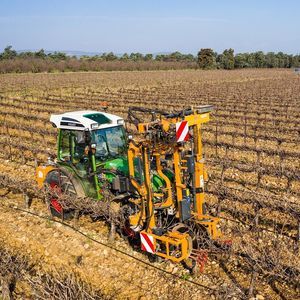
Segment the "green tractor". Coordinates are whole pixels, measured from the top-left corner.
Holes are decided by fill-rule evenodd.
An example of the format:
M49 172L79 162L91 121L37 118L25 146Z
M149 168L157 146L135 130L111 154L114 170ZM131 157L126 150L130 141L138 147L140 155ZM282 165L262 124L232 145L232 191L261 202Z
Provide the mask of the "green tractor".
M112 196L118 196L119 200L122 196L125 198L132 194L132 188L130 187L128 163L127 151L128 147L128 139L124 125L124 121L121 117L103 112L91 111L77 111L75 112L69 112L59 115L52 115L50 119L53 126L58 129L57 148L57 158L55 163L50 161L48 165L37 167L37 180L40 187L47 184L50 189L54 189L62 193L82 197L88 197L100 200L107 196L107 188ZM51 211L53 215L66 218L70 215L68 211L64 211L58 200L55 196L49 202ZM153 174L153 188L158 189L163 185L163 181L157 176Z

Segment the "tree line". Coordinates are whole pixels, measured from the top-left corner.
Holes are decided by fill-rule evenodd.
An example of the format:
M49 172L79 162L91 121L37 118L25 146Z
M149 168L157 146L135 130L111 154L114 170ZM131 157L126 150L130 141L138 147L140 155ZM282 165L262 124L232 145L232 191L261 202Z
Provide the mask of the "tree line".
M43 72L87 71L133 70L156 70L179 69L223 69L260 68L288 68L300 66L300 55L286 54L282 52L275 53L271 52L265 53L261 51L250 53L240 53L234 54L234 50L230 48L225 50L220 54L209 48L202 48L195 57L193 54L183 54L177 51L172 53L164 54L159 54L125 53L122 55L117 55L112 52L89 56L70 56L62 52L47 53L42 49L38 51L25 51L19 53L8 45L0 55L0 73Z
M294 55L281 52L276 53L272 52L264 53L263 51L259 51L251 53L237 53L235 56L233 48L228 49L224 50L222 54L218 54L218 53L209 48L204 48L206 49L201 49L198 53L197 59L199 67L203 69L228 69L255 68L285 68L300 67L300 54Z

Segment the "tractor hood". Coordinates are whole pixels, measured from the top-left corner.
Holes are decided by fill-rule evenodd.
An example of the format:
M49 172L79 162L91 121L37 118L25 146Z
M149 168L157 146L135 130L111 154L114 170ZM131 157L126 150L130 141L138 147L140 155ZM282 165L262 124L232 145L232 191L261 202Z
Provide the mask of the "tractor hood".
M129 173L128 166L128 162L127 157L119 157L117 158L111 159L106 161L102 163L97 164L97 167L99 167L103 168L107 170L116 171L121 173L125 176L127 176Z
M128 161L127 157L120 157L106 161L103 163L97 164L97 167L103 168L107 170L111 170L112 172L116 171L124 176L129 177ZM152 172L152 187L154 192L158 191L165 186L165 182L164 181L156 172ZM166 171L165 175L171 179L169 180L173 180L173 176L172 172ZM110 174L112 175L106 175L106 178L111 182L115 176L116 175Z

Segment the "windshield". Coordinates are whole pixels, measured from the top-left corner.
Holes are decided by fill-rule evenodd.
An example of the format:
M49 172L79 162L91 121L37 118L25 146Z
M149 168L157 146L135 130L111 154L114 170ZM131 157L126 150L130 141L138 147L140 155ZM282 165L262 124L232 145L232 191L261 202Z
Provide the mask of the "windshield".
M112 158L124 155L126 150L126 144L125 131L123 126L118 126L92 131L92 143L96 143L96 152L95 157L99 160L105 160L109 158Z

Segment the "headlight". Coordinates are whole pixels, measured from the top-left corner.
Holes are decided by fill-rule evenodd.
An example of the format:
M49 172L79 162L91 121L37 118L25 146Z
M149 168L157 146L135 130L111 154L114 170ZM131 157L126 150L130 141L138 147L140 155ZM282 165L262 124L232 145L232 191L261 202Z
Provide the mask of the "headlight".
M124 125L125 121L124 123L124 119L118 119L117 122L118 125Z
M95 129L99 127L99 124L98 123L94 123L92 124L91 125L91 129Z

